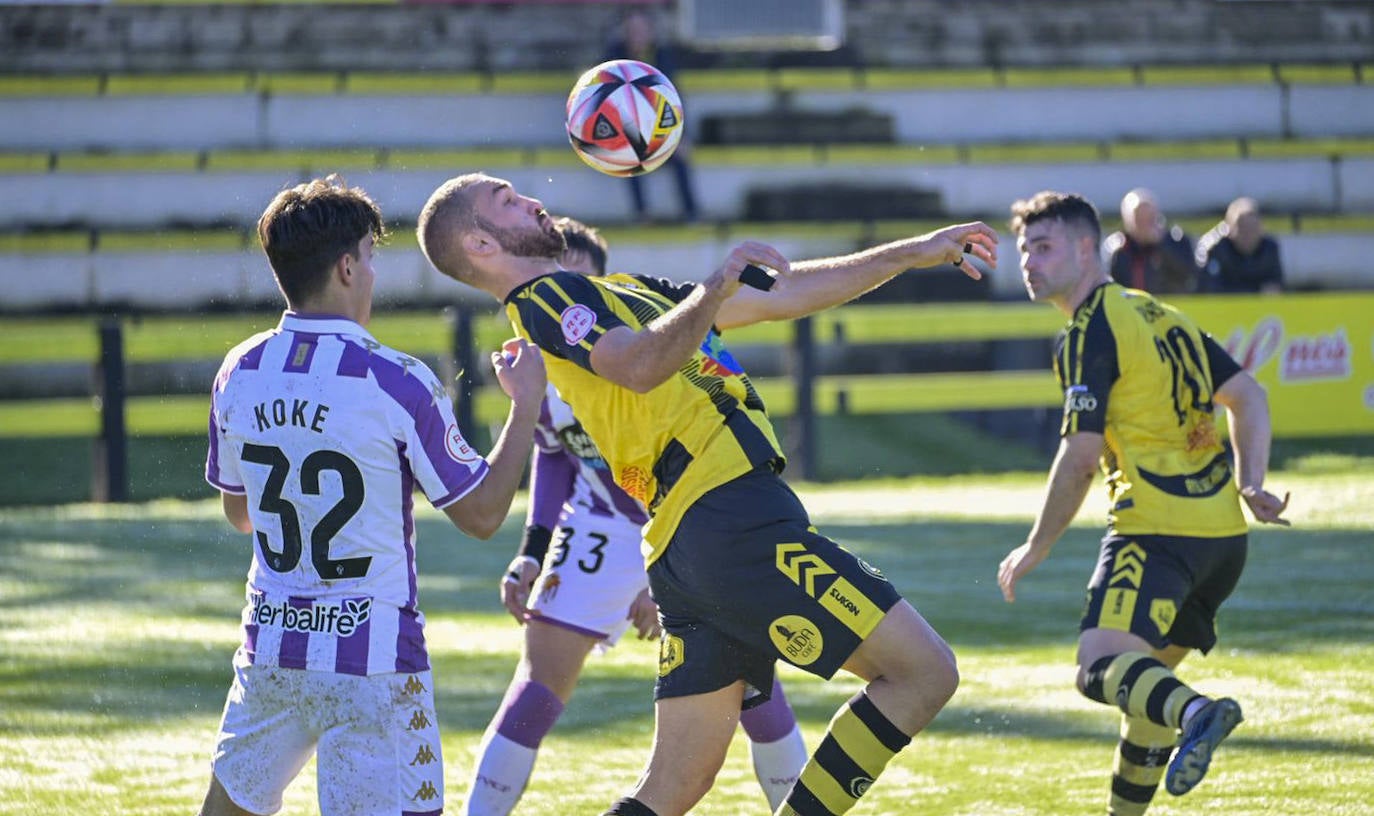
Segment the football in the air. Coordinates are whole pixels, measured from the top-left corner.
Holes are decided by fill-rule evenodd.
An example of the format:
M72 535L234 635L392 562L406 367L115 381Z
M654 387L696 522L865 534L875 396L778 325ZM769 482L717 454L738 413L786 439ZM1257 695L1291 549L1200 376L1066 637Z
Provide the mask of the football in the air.
M675 152L683 133L683 113L679 94L667 77L651 65L633 60L621 59L604 62L585 72L570 91L566 107L566 127L573 150L584 163L603 173L619 178L647 173L664 163Z

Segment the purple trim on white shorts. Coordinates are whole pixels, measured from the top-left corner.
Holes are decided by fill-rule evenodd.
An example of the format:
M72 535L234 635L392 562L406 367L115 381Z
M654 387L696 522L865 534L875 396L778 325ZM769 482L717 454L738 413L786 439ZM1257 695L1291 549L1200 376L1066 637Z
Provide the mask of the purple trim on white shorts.
M602 640L610 636L606 633L597 631L582 627L554 618L550 617L535 610L529 610L531 615L531 619L539 621L543 623L561 628L579 634Z

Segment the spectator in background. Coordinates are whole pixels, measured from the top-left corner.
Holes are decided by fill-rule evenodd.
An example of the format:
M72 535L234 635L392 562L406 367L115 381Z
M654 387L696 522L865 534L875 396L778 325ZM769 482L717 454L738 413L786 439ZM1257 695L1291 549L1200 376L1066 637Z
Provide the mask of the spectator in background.
M1223 221L1199 239L1196 252L1197 265L1202 269L1202 290L1229 293L1277 293L1283 290L1283 275L1278 244L1275 239L1265 233L1257 202L1253 198L1243 197L1230 202Z
M652 65L676 84L676 56L673 47L659 42L656 36L653 21L648 12L637 9L628 12L622 22L620 36L608 45L602 60L631 59ZM682 209L681 218L689 222L696 221L698 214L689 159L690 147L685 132L673 156L665 164L674 174ZM649 216L643 178L633 175L628 180L636 220L643 221Z
M1178 225L1169 227L1153 193L1142 187L1128 192L1121 202L1122 230L1110 235L1103 243L1102 252L1113 279L1125 286L1155 294L1191 293L1198 290L1199 277L1191 242Z

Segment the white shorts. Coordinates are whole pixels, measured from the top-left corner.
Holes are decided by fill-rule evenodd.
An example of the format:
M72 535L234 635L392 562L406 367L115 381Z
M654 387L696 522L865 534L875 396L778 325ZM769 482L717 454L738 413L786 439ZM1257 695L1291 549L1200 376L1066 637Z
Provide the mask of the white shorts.
M601 639L606 646L613 645L629 625L627 614L636 596L648 586L641 548L641 526L618 517L609 518L584 512L565 516L555 531L540 575L531 592L529 608L546 622Z
M321 816L432 816L442 813L444 805L443 763L431 672L359 676L246 664L241 652L235 659L235 677L227 699L212 765L213 773L235 804L254 813L273 814L282 808L282 793L315 752L317 756L318 794Z

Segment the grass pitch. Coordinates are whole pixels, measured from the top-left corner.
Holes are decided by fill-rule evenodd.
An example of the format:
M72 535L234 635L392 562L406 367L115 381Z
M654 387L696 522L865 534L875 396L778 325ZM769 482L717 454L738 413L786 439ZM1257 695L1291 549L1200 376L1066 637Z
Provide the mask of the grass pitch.
M102 813L151 815L195 813L208 781L208 754L228 682L249 542L222 523L216 502L164 502L122 507L75 506L0 512L0 814ZM1023 538L1042 495L1042 474L802 487L820 528L881 567L957 650L964 682L948 709L896 759L854 813L953 816L1058 816L1103 813L1117 717L1071 689L1075 626L1103 515L1099 491L1049 561L1022 583L1015 606L1003 604L994 581L996 563ZM1357 460L1324 462L1274 475L1272 487L1293 490L1292 529L1255 530L1246 576L1222 615L1222 643L1211 657L1186 662L1180 675L1201 690L1235 696L1246 706L1246 721L1220 751L1207 780L1184 799L1158 794L1152 814L1357 816L1374 800L1374 514L1373 466ZM519 525L512 523L491 543L469 541L431 511L420 521L421 602L429 617L451 814L460 810L477 743L515 664L520 632L497 608L495 583L516 543ZM656 657L653 645L631 640L591 662L577 695L546 743L519 813L597 813L631 786L643 765L652 731L651 679ZM810 747L815 746L835 708L861 685L850 677L827 683L787 668L782 676ZM739 736L714 789L693 813L719 816L767 813ZM312 765L288 792L284 814L315 813Z

